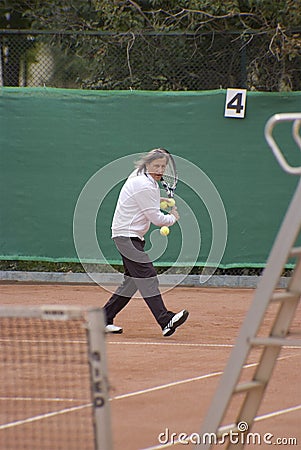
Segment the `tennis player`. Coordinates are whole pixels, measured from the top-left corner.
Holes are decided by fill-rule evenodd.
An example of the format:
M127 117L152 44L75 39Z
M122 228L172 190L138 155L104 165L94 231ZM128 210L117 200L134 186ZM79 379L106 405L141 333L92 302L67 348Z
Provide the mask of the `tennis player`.
M122 187L117 203L112 224L112 237L123 261L124 271L124 281L104 306L107 333L122 333L123 329L113 323L115 317L128 303L138 289L162 330L163 336L171 336L179 326L185 322L189 314L185 309L177 313L167 310L164 303L159 290L159 284L156 271L150 259L144 250L145 241L144 237L152 223L156 226L172 226L179 218L177 208L173 207L169 214L163 214L160 210L160 190L158 182L161 180L169 160L169 153L163 149L154 149L149 152L137 163L136 168Z

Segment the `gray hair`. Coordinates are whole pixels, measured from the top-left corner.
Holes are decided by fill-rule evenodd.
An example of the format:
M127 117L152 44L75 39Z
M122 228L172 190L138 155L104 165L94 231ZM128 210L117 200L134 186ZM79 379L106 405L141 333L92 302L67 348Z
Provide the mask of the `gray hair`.
M146 165L157 159L163 158L163 156L166 160L167 165L169 161L169 153L166 149L162 148L155 148L142 156L136 163L135 166L138 170L138 173L145 172L146 172Z

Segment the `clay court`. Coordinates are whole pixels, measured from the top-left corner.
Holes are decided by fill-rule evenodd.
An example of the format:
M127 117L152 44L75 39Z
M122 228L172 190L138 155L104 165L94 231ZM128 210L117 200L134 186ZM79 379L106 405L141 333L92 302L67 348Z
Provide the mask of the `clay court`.
M178 287L165 293L164 298L168 308L177 311L185 307L191 312L188 320L172 337L164 338L142 299L136 298L119 314L116 324L124 326L123 335L111 335L107 337L107 353L109 370L111 410L114 450L146 450L172 447L171 442L178 448L196 448L195 444L201 425L246 313L251 302L254 291L250 289L239 289ZM267 390L252 431L258 433L257 440L245 447L265 449L273 445L289 448L299 448L301 441L300 355L301 349L289 345L282 349L274 374ZM22 305L59 304L88 306L102 306L110 294L107 290L95 285L45 285L12 283L0 285L1 305ZM247 378L258 362L259 353L251 352L242 376ZM294 337L300 332L301 314L299 309L291 328L291 333ZM275 312L272 308L262 327L263 331L268 330ZM229 421L234 420L237 404L233 404ZM133 315L138 310L139 314Z

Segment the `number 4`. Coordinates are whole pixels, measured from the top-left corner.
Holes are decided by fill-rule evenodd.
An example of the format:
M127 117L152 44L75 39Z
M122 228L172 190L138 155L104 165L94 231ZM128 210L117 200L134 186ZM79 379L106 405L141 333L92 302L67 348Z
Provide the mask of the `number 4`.
M231 109L235 110L238 115L244 108L244 106L242 103L242 93L237 93L227 104L227 109Z
M246 90L242 89L241 90L235 89L227 89L226 103L225 108L225 117L244 118L245 113L246 95Z

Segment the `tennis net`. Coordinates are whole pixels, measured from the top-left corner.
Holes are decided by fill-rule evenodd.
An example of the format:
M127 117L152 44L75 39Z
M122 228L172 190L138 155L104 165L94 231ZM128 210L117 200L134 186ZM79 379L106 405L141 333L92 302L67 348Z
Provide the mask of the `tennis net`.
M40 307L0 307L0 448L8 450L26 449L31 450L55 450L59 449L78 450L108 450L112 449L108 395L108 386L105 349L103 313L101 309L87 310L72 307L51 305Z

